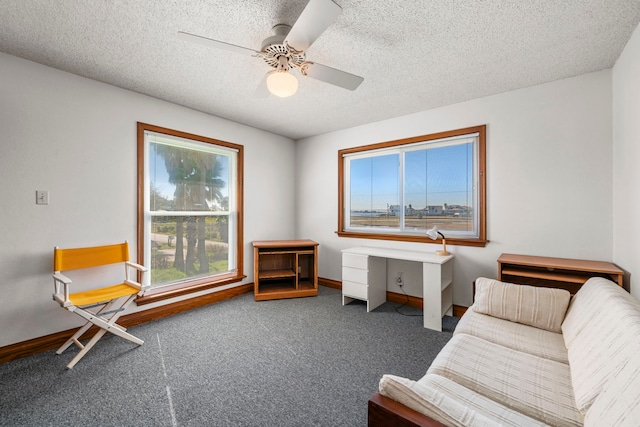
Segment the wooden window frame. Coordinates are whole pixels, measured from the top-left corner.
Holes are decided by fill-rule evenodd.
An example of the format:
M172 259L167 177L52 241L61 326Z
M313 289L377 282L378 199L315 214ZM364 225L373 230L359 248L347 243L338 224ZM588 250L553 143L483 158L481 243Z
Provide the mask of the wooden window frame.
M242 281L246 276L244 275L243 254L244 243L243 230L243 146L241 145L202 136L144 123L137 122L137 241L137 258L139 263L143 263L145 247L144 224L144 186L145 162L144 155L145 131L148 131L220 146L237 150L237 175L236 200L237 214L236 230L237 240L235 249L236 253L236 269L227 273L185 280L179 283L149 289L144 295L135 299L138 306L193 293Z
M371 233L355 231L345 231L345 224L344 211L345 203L344 198L345 194L344 187L345 182L344 173L344 155L401 146L416 143L466 135L476 133L478 134L478 213L478 238L466 238L446 237L446 245L453 245L479 247L485 247L488 242L487 238L486 197L486 125L471 127L385 142L339 150L338 155L338 228L337 235L341 237L399 241L427 243L441 243L441 237L436 242L425 235L411 235L399 233Z

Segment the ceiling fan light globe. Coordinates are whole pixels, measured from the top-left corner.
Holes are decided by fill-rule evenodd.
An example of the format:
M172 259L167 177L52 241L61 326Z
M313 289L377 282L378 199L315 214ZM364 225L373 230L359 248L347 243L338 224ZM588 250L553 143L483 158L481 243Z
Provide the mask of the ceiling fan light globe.
M294 76L287 72L272 71L268 76L266 82L269 92L274 95L280 97L286 97L291 96L296 93L298 86L298 80Z

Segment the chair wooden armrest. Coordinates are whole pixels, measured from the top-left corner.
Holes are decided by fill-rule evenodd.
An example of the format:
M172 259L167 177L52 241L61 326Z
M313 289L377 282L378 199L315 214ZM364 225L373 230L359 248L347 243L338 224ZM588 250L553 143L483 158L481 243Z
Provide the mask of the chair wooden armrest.
M136 263L129 261L127 261L126 264L128 266L136 269L141 272L145 272L148 271L148 268Z
M389 426L400 427L446 427L445 425L426 416L402 404L379 393L374 393L368 402L368 427L385 427Z
M148 272L148 268L136 263L129 261L125 261L126 271L126 278L124 283L136 288L141 291L147 290L150 286L144 279L145 275ZM132 268L136 270L141 274L140 278L140 282L131 279L129 268Z
M146 290L151 286L148 284L144 285L136 281L128 279L127 278L124 282L125 284L137 289L141 292Z
M54 284L54 290L53 299L59 303L63 307L67 307L71 305L71 303L69 300L69 289L72 282L68 277L58 271L53 274Z
M70 279L66 276L63 274L59 272L55 272L53 276L54 280L55 280L64 284L68 284L72 283L71 279Z

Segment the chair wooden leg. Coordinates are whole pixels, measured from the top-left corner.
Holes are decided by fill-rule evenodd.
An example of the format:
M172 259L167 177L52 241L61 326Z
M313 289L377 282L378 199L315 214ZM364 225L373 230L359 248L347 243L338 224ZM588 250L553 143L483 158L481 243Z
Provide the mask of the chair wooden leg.
M105 332L110 332L136 344L141 345L145 342L144 341L124 331L116 325L109 325L109 327L104 327L95 323L101 328L81 350L71 361L67 366L67 369L72 369L97 342L100 339L107 333Z
M75 343L82 350L84 347L79 341L80 338L93 324L87 316L82 315L82 317L88 320L87 323L76 331L56 352L58 355L65 351L70 345ZM98 315L103 312L109 309L113 305L114 301L111 301L100 308L94 315ZM77 312L77 308L73 306L72 312ZM78 309L84 312L91 313L86 310Z
M75 308L74 312L87 320L87 324L74 334L67 343L63 346L65 349L85 332L92 324L100 328L100 329L83 348L80 344L81 350L72 360L67 366L67 369L72 369L75 365L97 342L101 338L108 332L132 342L138 345L142 345L144 341L128 333L125 328L115 323L124 312L116 308L111 316L104 319L99 317L99 313L108 311L114 304L111 302L101 309L97 314L80 308ZM120 305L121 309L125 307L136 297L133 295Z
M123 314L123 310L133 301L136 296L135 294L129 297L123 302L116 307L115 303L117 299L108 303L95 313L83 308L74 306L70 307L69 310L76 313L88 322L78 330L57 352L58 355L68 348L73 343L77 344L81 350L71 361L67 366L67 369L72 369L97 342L101 338L108 332L132 342L138 345L142 345L144 341L128 333L125 328L115 322ZM78 340L93 324L101 329L91 338L87 344L83 346ZM104 318L99 315L103 313Z
M91 339L84 347L71 361L67 366L67 369L72 369L76 363L80 361L84 356L97 342L107 331L101 328Z
M70 345L76 343L77 345L76 341L79 340L80 336L86 332L91 326L92 324L91 322L87 322L87 323L76 331L73 336L68 339L56 352L58 355L64 352Z

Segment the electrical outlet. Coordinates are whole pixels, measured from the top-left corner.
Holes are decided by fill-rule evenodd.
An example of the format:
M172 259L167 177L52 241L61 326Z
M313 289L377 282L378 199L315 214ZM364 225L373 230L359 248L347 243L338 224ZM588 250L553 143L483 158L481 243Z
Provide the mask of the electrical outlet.
M402 287L404 283L403 282L403 274L402 272L398 272L396 278L396 284L401 287Z

